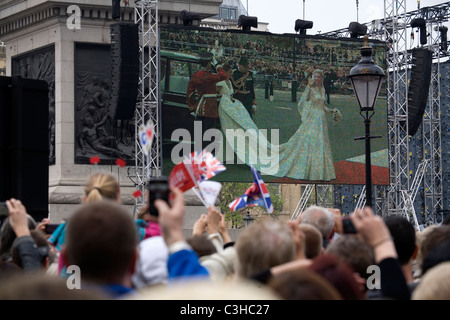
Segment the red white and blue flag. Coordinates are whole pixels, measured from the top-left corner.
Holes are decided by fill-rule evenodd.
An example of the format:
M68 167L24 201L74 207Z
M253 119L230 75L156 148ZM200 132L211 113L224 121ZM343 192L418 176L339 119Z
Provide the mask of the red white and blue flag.
M212 153L205 150L205 149L200 151L194 151L182 161L186 164L191 165L195 177L198 182L204 181L209 179L221 172L227 169Z
M202 184L212 177L227 169L212 153L205 150L201 151L195 151L184 157L183 161L174 167L169 177L169 186L179 188L182 192L192 189L207 207L208 207L215 203L215 200L219 193L221 184L217 183Z
M273 206L271 200L270 195L267 188L258 171L251 165L251 169L254 176L254 181L251 187L246 190L244 194L229 204L230 211L235 211L245 207L250 207L261 206L265 207L268 213L273 213Z

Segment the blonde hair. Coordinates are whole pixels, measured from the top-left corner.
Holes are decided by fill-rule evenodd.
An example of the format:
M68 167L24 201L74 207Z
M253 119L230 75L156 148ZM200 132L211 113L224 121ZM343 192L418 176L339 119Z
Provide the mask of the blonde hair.
M295 257L295 245L292 231L285 221L271 220L261 220L253 223L239 235L235 245L237 256L235 263L235 272L238 277L245 278L249 278L275 266L288 262L293 261Z
M442 262L428 270L426 273L421 279L417 287L413 292L411 299L414 300L450 300L450 262Z
M435 225L430 225L423 229L422 232L417 235L416 241L418 245L418 252L416 258L419 268L421 268L423 263L423 261L427 252L425 247L427 243L427 239L430 234L437 228L439 227L438 225L434 224Z
M109 174L103 173L94 173L89 179L86 185L85 190L85 202L87 203L102 200L114 200L118 199L120 192L120 186L117 179L113 176Z
M190 279L186 279L182 281L172 283L170 286L164 285L158 285L146 288L140 289L138 295L129 295L124 298L127 300L264 300L282 300L282 297L275 291L269 287L251 280L243 279L239 281L221 282L211 282L210 278L202 279L193 277Z

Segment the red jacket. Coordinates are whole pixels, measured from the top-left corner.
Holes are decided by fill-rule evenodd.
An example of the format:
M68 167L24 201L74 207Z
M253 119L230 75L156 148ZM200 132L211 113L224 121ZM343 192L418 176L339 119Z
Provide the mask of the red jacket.
M216 84L221 81L228 79L228 76L223 69L219 67L217 73L213 73L203 70L198 71L192 75L187 88L187 104L191 112L196 112L198 116L214 118L218 118L218 110L217 91Z

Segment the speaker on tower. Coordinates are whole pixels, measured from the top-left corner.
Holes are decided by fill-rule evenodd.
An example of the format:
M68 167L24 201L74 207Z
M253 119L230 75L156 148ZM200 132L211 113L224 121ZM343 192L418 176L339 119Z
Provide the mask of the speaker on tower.
M410 80L408 90L408 134L412 136L416 133L419 127L422 122L424 113L427 103L431 78L432 62L432 53L429 49L423 48L414 48L412 51L412 64Z
M411 27L414 28L419 28L420 32L420 43L423 45L427 44L427 40L426 23L425 19L421 18L416 18L411 21Z
M123 23L116 23L111 25L111 68L112 72L111 79L111 106L115 112L115 119L122 120L132 120L136 107L138 93L139 75L139 33L137 24Z
M0 76L0 99L1 103L0 110L0 176L2 177L0 180L0 201L4 201L12 197L11 188L10 189L12 175L11 168L11 102L11 89L12 85L11 78Z

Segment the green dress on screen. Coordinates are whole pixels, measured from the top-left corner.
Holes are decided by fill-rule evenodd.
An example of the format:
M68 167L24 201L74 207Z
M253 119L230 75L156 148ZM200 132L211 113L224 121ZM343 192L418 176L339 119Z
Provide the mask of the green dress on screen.
M225 136L228 144L233 150L242 163L251 164L263 174L281 177L287 177L300 180L312 180L329 181L336 178L328 133L328 129L326 115L339 111L327 108L325 104L326 99L324 88L307 86L298 104L298 108L302 121L300 126L294 134L287 142L277 145L271 143L266 139L266 135L256 125L243 105L238 100L232 99L233 89L224 81L218 84L222 96L219 107L219 114L221 129ZM245 148L242 143L236 143L239 135L243 142L245 137L248 139Z

